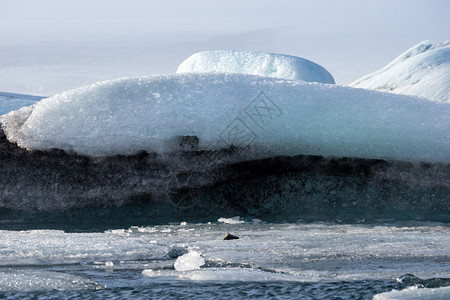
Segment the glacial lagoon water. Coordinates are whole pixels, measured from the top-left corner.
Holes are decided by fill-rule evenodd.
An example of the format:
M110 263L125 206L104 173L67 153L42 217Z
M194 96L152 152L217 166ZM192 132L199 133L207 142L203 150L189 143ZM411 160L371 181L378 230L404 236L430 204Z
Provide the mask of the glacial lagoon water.
M184 223L111 229L105 231L73 232L58 230L0 230L0 298L9 299L177 299L240 299L255 298L278 299L370 299L375 296L379 299L393 295L399 299L411 299L411 295L421 295L420 300L430 294L433 299L448 299L450 282L450 227L445 223L380 221L367 224L362 220L358 223L348 224L337 221L329 222L266 223L262 220L247 218L223 218L220 222L196 223ZM185 271L175 270L174 265L178 257L191 252L197 252L205 262L200 267ZM239 236L237 240L221 240L227 232ZM402 298L402 290L408 293Z

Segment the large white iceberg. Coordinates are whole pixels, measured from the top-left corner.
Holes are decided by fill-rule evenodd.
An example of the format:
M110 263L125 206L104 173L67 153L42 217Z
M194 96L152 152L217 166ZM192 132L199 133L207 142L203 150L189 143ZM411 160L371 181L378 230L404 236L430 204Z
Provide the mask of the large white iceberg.
M406 51L386 66L379 70L365 76L349 85L350 86L409 95L413 95L427 98L432 100L439 101L450 102L450 41L440 44L432 44L428 41L424 41Z
M207 73L212 72L235 73L246 74L294 80L302 80L310 82L317 82L334 84L335 82L331 74L323 67L311 61L298 57L286 55L260 52L229 50L219 50L215 51L207 51L195 53L180 64L176 73Z
M329 156L395 159L413 161L450 162L450 105L402 95L397 95L341 86L285 80L241 74L179 74L106 81L68 91L40 101L33 107L26 107L2 116L3 128L8 139L27 149L45 149L58 148L93 156L136 153L140 150L160 152L173 150L173 139L182 136L196 136L199 149L217 149L233 145L241 148L264 149L264 156L310 154Z

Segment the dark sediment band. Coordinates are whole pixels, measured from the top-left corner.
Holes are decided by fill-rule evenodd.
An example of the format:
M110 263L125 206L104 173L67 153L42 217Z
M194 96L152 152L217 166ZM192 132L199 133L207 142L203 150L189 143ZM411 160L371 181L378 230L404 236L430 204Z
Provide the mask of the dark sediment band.
M181 221L211 221L220 216L238 215L255 217L270 221L296 221L335 220L354 221L364 219L368 221L379 219L450 221L450 164L413 163L353 158L328 158L310 155L282 156L253 160L250 153L240 149L232 148L215 151L178 151L161 154L151 154L143 152L130 156L114 156L97 158L82 156L56 149L51 151L26 151L9 142L0 130L0 228L21 224L32 227L41 222L78 227L139 225Z

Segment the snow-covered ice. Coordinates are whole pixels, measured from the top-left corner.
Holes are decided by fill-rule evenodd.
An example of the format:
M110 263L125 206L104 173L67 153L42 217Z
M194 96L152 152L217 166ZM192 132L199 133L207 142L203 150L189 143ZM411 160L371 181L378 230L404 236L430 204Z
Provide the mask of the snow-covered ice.
M350 86L402 94L413 95L426 98L437 101L450 102L450 41L439 44L433 44L428 41L424 41L416 45L409 49L383 68L361 78L350 84Z
M218 50L214 51L206 51L195 53L180 64L176 73L207 73L211 72L238 73L278 78L294 80L301 80L311 82L329 83L334 84L335 82L333 76L323 67L309 60L303 58L292 56L279 54L247 51L229 50Z
M190 73L106 81L68 91L40 101L33 108L26 107L2 116L2 126L9 140L26 149L48 149L57 148L94 156L135 153L141 150L160 152L173 150L171 141L178 136L196 136L199 140L199 149L216 149L232 145L240 147L250 146L264 150L263 156L308 154L330 156L393 159L413 161L450 162L450 106L445 103L438 103L412 97L332 85L285 80L241 74L198 74Z

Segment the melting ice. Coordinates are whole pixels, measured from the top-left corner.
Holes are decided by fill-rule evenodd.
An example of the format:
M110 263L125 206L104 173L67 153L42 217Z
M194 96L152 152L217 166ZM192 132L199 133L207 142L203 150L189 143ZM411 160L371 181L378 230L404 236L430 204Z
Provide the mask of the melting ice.
M395 279L409 272L421 278L443 278L449 276L448 267L450 248L448 226L436 223L399 223L395 226L381 224L377 225L324 223L302 224L233 224L213 223L143 227L133 227L121 230L110 230L103 233L68 233L46 230L13 232L0 230L0 260L3 265L0 269L0 292L55 289L84 290L103 288L107 290L123 287L140 289L165 283L180 284L185 281L192 282L252 282L308 284L317 287L310 292L317 298L331 296L321 286L325 284L347 286L355 292L377 293L390 291L394 286L399 289L417 286L421 295L429 293L413 283L409 284ZM229 230L239 235L239 240L224 241L220 238ZM377 285L367 291L362 281ZM448 288L434 292L448 296ZM170 255L173 249L178 249L179 256ZM206 292L215 287L202 285ZM283 295L293 295L286 291L279 291ZM450 283L442 280L442 288ZM184 253L179 249L189 249L188 254Z
M450 106L445 103L437 103L417 98L339 86L277 79L241 74L195 74L191 73L107 81L69 91L38 102L34 107L26 107L2 116L3 128L9 140L24 148L40 150L58 148L83 154L97 156L120 154L133 154L141 150L152 152L170 151L172 140L178 136L196 136L199 140L199 149L216 149L232 145L244 147L250 145L264 150L263 156L308 154L330 156L393 159L411 161L450 162ZM239 128L243 135L238 138L231 134L233 128Z

